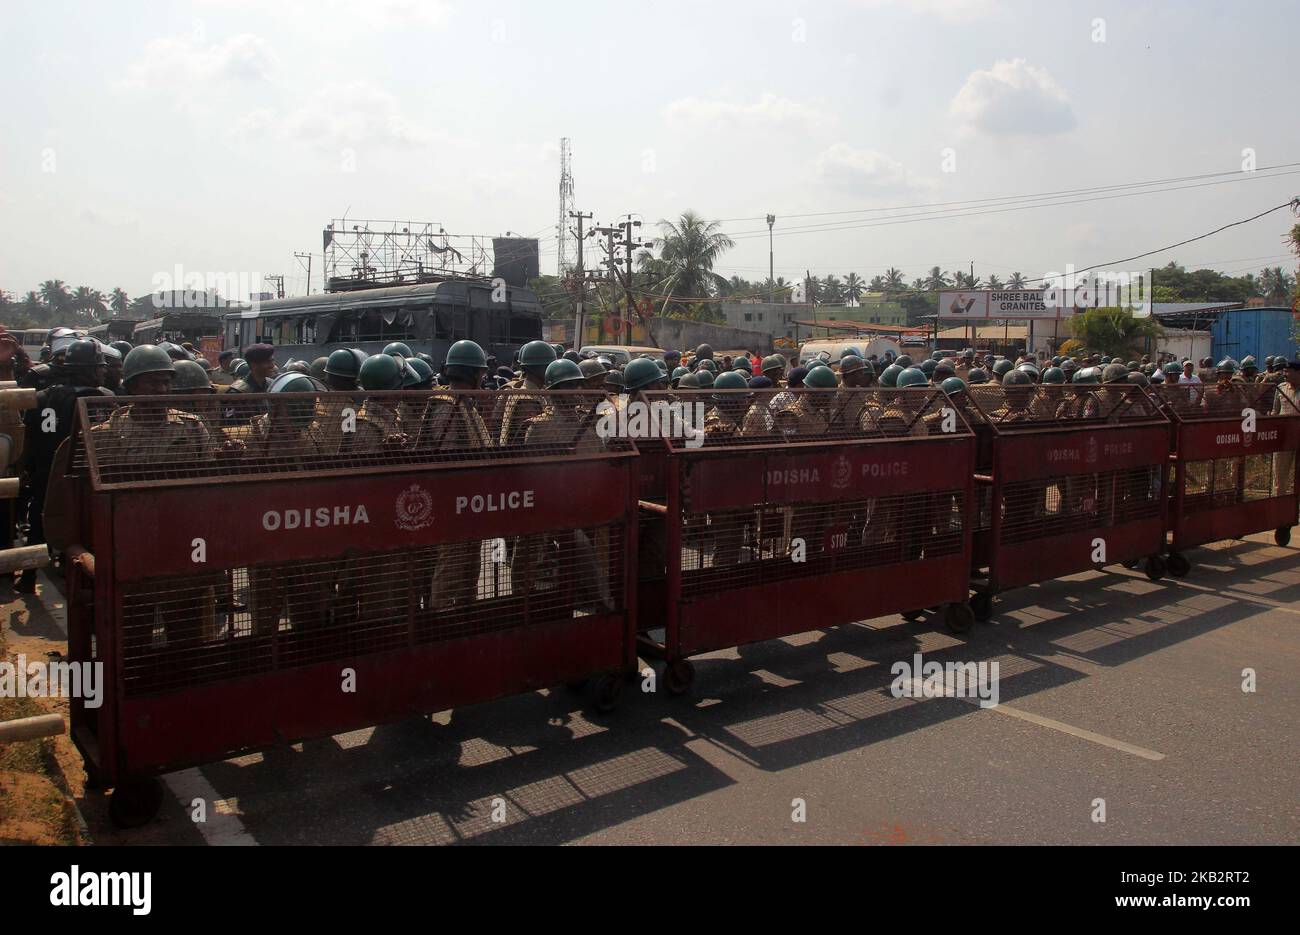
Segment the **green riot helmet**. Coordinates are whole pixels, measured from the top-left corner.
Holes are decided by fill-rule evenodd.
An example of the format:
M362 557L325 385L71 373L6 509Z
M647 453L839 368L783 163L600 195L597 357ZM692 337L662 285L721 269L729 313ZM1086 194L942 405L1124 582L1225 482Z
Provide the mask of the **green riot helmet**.
M317 380L305 374L292 371L277 375L271 382L268 388L268 393L316 393L326 391L325 386Z
M966 378L969 385L979 385L989 383L989 377L986 371L982 368L972 368L968 373Z
M352 351L345 349L337 349L329 355L325 368L325 373L333 377L355 381L360 368L360 363Z
M72 342L66 351L64 363L68 367L86 367L91 368L105 364L105 358L99 343L93 339L83 338Z
M310 375L310 366L306 361L298 360L291 360L284 367L284 372L295 372L306 375Z
M840 371L841 375L849 374L866 369L869 369L870 365L857 355L843 355L840 360Z
M251 368L247 361L240 359L232 360L231 373L237 380L247 379L251 372Z
M624 388L624 380L622 371L611 369L606 372L604 386L607 391L614 392L622 391Z
M937 366L937 361L932 358L927 358L920 363L919 368L925 375L928 378L932 377Z
M1267 355L1265 359L1265 367L1266 371L1271 372L1273 368L1275 358L1271 355Z
M699 388L704 389L711 388L715 381L715 373L711 370L704 369L697 371L695 375Z
M697 366L697 370L707 370L716 374L718 368L716 362L711 358L705 358L707 359L700 360Z
M1066 382L1064 373L1062 369L1056 366L1048 367L1043 373L1041 383L1051 385L1063 384Z
M1087 384L1094 385L1100 383L1100 377L1099 368L1094 367L1080 368L1075 374L1072 382L1076 384Z
M748 389L748 382L743 375L733 370L719 375L714 381L713 388L717 390L727 390Z
M1035 365L1028 363L1025 363L1016 368L1016 370L1023 373L1030 378L1031 382L1037 383L1040 379L1041 373Z
M1139 371L1132 371L1127 374L1125 383L1137 385L1147 388L1151 387L1151 382L1147 376Z
M1030 376L1022 371L1014 370L1007 373L1003 376L1001 381L1003 386L1032 386L1033 382Z
M215 393L207 372L201 365L194 361L184 360L175 362L175 374L170 388L173 394L198 393Z
M953 376L945 379L939 387L945 394L950 396L959 393L964 393L967 389L967 384L959 377Z
M309 369L309 374L314 378L318 380L323 380L325 373L325 369L328 363L328 357L321 356L313 360Z
M1235 373L1237 368L1234 360L1230 358L1225 357L1215 367L1216 374L1226 374L1231 375Z
M654 359L655 364L660 369L662 373L668 374L669 370L666 361L659 359Z
M404 388L410 387L419 389L428 387L432 383L434 375L432 366L417 356L406 360L407 371L408 375L404 381Z
M629 362L624 370L624 377L625 385L628 391L635 391L650 387L655 383L665 381L665 376L653 360L639 358Z
M591 379L598 376L602 376L609 370L598 359L591 357L581 361L578 365L584 379Z
M1063 358L1059 355L1057 355L1052 357L1052 366L1058 368L1061 366Z
M828 367L824 365L817 365L808 371L804 378L803 384L805 388L824 389L838 388L838 380L834 372Z
M1112 363L1107 365L1102 372L1102 383L1121 383L1126 382L1128 375L1130 371L1124 363Z
M902 373L904 368L896 364L891 364L882 371L879 382L883 387L895 387L897 384L897 377Z
M671 380L676 381L680 380L683 377L690 373L689 369L680 365L672 371Z
M915 386L927 386L929 381L924 372L918 368L910 367L903 370L898 376L896 384L899 388Z
M556 359L558 359L564 355L565 352L564 345L557 343L550 345L555 355Z
M682 390L691 389L700 389L700 384L698 374L689 372L680 378L678 382L677 388Z
M774 371L780 373L784 373L786 366L786 362L784 357L778 354L774 354L763 358L760 365L760 369L763 374L768 374Z
M170 356L162 349L154 345L141 345L131 350L124 362L122 378L123 384L127 384L134 378L144 374L158 372L175 372L175 366Z
M536 340L527 343L520 349L520 365L525 368L529 367L546 368L559 357L553 346L542 341Z
M581 388L585 381L579 364L563 357L554 361L547 366L544 379L545 385L548 390L556 389L560 390Z
M752 373L752 365L748 358L743 356L733 359L732 371L741 370Z
M400 357L404 359L413 356L413 353L408 345L402 342L391 342L383 350L382 354Z
M1013 363L1005 357L997 361L993 367L993 374L1000 379L1002 378L1014 369Z
M1140 369L1138 362L1135 360L1129 360L1126 365L1126 369L1131 372Z
M696 362L701 362L706 359L712 360L713 356L713 349L708 343L702 343L696 348L695 355Z
M1182 372L1182 368L1177 362L1170 362L1165 364L1163 370L1167 377L1172 377L1177 378Z
M487 360L483 350L477 343L469 340L462 340L454 343L449 349L445 363L449 367L454 366L477 370L487 370Z
M1243 372L1250 371L1257 371L1258 367L1256 359L1253 355L1247 355L1241 362L1241 368Z
M912 358L908 355L901 355L895 359L894 363L905 369L911 367L913 363Z
M943 352L939 350L935 350L930 356L929 360L930 359L937 363L944 358Z
M379 354L371 357L361 366L357 381L362 388L369 391L397 390L401 388L404 375L404 368L395 355Z

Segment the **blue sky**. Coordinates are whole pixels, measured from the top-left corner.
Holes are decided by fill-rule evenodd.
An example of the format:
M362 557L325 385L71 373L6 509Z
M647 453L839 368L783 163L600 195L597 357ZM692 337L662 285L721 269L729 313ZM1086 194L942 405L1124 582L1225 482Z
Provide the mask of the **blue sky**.
M737 234L766 227L748 218L777 214L777 275L876 273L897 265L911 278L931 265L1030 275L1141 253L1258 212L1300 193L1300 174L1271 178L1239 172L1247 148L1261 167L1300 161L1290 67L1300 11L1295 3L1017 2L1013 0L860 0L856 2L462 3L201 0L193 3L7 3L0 77L6 89L0 163L0 289L20 294L48 277L139 295L164 270L284 272L291 294L306 287L293 251L320 251L320 228L336 216L439 221L456 233L540 235L543 271L554 272L559 137L572 138L577 206L605 222L632 211L651 222L692 208ZM796 214L940 203L1213 173L1234 173L1227 184L1036 210L798 234L782 229L836 218L789 219ZM1280 211L1269 218L1135 265L1179 261L1236 271L1295 266L1281 238L1295 218ZM759 279L767 270L767 238L741 237L718 269ZM955 153L955 171L943 171L944 150Z

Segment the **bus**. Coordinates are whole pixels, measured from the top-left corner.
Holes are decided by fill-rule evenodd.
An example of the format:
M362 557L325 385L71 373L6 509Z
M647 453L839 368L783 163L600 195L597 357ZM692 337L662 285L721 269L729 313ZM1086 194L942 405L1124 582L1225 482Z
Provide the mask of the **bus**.
M282 365L291 359L312 360L340 348L358 348L370 354L380 353L387 344L398 340L408 345L414 353L427 352L437 364L444 360L450 344L463 339L474 340L489 355L508 365L521 345L542 337L542 306L530 289L478 280L460 280L319 294L264 302L224 316L223 339L225 348L241 349L258 342L274 345L276 361ZM504 291L504 301L493 302L493 292L498 288Z

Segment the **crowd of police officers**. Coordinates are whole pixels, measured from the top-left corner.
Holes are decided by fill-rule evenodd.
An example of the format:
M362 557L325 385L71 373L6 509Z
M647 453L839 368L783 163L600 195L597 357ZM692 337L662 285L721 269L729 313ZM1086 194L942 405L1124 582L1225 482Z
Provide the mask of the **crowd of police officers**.
M57 328L36 363L29 360L12 336L0 333L0 367L21 386L38 390L37 404L25 414L24 488L8 530L25 529L27 544L45 543L47 512L59 513L60 504L50 502L50 483L67 473L66 454L81 397L213 396L210 405L188 400L184 408L123 403L94 429L119 461L201 461L213 452L254 451L284 434L299 436L320 454L501 448L524 444L564 427L570 448L597 448L590 403L583 408L525 392L503 394L496 408L450 390L585 390L624 403L652 390L699 391L710 403L704 427L707 436L824 435L838 426L894 434L930 434L936 414L909 418L904 402L910 389L936 388L965 407L971 387L1001 385L1000 419L1100 417L1107 386L1195 384L1196 404L1211 411L1239 404L1227 391L1243 384L1271 384L1266 403L1273 413L1296 401L1300 362L1269 356L1261 373L1254 358L1153 363L1148 357L1126 362L1091 353L1053 357L1049 364L1022 354L1013 359L988 353L938 351L917 362L907 355L865 356L851 346L835 361L825 354L794 367L784 355L717 357L707 343L686 354L669 349L660 360L644 354L619 367L610 358L536 340L521 347L512 367L496 367L478 344L464 339L451 346L442 365L396 341L374 356L352 348L278 368L268 343L221 353L215 366L189 344L105 344L69 328ZM478 578L478 562L450 553L421 573L448 603L463 604ZM873 387L897 391L880 402L863 397L854 404L828 407L827 395L794 391ZM238 396L330 392L307 409L280 407ZM1047 403L1030 386L1098 385L1098 389ZM512 563L518 582L526 585L534 544L524 541ZM342 408L359 399L354 426L345 429ZM16 587L27 594L34 590L34 572L23 572ZM440 390L423 397L384 396L398 390ZM722 564L738 545L730 540L716 544ZM773 390L756 401L749 391L755 390Z

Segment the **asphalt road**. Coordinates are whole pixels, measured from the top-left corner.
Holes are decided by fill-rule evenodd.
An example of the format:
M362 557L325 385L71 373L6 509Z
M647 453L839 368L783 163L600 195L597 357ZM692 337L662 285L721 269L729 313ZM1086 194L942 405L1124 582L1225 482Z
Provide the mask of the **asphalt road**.
M1151 843L1300 843L1300 552L1260 537L1193 550L1190 576L1151 583L1137 570L1088 573L1002 595L994 619L960 638L947 633L937 618L908 623L894 616L699 658L693 693L680 699L628 690L614 715L584 716L577 697L560 688L216 763L169 776L162 815L146 829L122 833L108 826L101 793L80 795L95 840L140 843L602 843ZM895 698L889 666L918 652L930 661L998 662L1000 705L987 709L959 697ZM206 800L207 822L189 820L194 798ZM1255 672L1256 691L1241 689L1246 668Z

